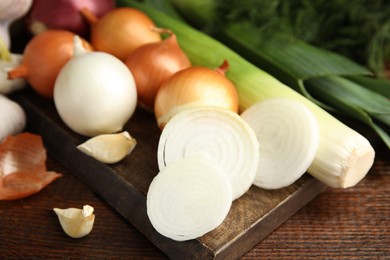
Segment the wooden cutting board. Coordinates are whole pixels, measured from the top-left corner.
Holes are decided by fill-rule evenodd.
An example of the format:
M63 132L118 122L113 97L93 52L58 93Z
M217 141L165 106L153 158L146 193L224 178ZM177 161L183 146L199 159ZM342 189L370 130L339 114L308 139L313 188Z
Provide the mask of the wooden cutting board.
M300 180L286 188L275 190L265 190L253 187L243 196L235 201L226 219L218 228L198 239L184 242L177 242L162 236L154 230L146 214L146 195L149 185L154 177L158 173L157 158L156 154L160 131L152 114L139 109L124 128L137 140L137 145L133 152L121 162L113 165L105 165L79 151L76 146L88 139L76 134L63 124L55 109L54 102L36 95L31 89L26 89L11 96L22 105L26 112L28 120L28 131L41 135L49 153L73 173L91 189L115 209L171 259L235 259L246 253L286 220L305 205L326 188L325 185L308 175L303 176Z

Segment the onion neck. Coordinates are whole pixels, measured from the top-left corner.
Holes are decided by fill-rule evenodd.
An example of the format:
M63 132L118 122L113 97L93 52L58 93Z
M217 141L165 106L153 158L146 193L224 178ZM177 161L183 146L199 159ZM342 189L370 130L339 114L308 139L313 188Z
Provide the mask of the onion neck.
M8 79L12 80L18 78L25 78L27 77L29 73L28 72L28 68L24 65L23 64L21 65L16 67L10 71L8 73Z
M215 71L216 71L224 76L225 76L225 74L227 71L230 65L227 60L224 60L224 61L220 66L215 69Z

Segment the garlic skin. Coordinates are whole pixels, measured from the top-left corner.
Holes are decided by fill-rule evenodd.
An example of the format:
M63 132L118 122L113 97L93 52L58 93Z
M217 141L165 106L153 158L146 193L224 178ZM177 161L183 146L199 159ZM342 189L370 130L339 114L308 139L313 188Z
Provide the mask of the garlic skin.
M26 125L26 115L22 107L17 103L7 97L7 96L0 94L0 142L2 142L7 136L19 133L23 131Z
M95 215L93 214L94 208L88 205L83 205L83 209L73 208L62 209L56 208L52 208L58 217L60 223L65 233L69 236L73 238L79 238L83 237L87 235L92 231L95 219Z
M19 54L10 54L11 61L1 60L0 61L0 94L9 94L13 92L24 88L28 85L26 80L22 78L12 79L13 80L8 79L8 71L9 71L18 66L22 63L23 55Z
M132 152L136 145L136 140L130 136L130 134L126 131L114 134L105 134L96 136L77 146L77 148L86 154L93 157L99 161L104 163L111 164L116 163L122 160L126 156Z

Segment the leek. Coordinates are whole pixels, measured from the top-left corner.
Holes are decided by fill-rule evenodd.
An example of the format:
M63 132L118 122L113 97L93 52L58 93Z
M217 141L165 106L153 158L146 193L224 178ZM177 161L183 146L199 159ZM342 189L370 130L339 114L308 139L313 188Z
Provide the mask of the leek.
M309 173L329 186L345 188L356 185L368 172L374 162L375 151L367 139L338 120L316 104L282 83L271 75L260 69L215 39L147 5L135 1L121 0L117 4L135 7L146 13L159 27L172 29L177 36L179 44L190 59L193 65L199 65L213 68L218 66L225 59L229 61L230 68L226 75L235 85L239 94L240 109L243 111L254 103L271 98L282 97L299 101L308 107L316 117L320 130L320 143L315 157L308 170Z
M213 33L216 37L241 54L242 56L273 75L286 84L332 113L341 113L366 124L377 134L390 149L390 138L389 131L390 125L387 120L378 122L378 117L389 117L390 102L387 98L390 87L390 83L362 76L370 76L372 72L343 56L313 46L280 32L259 29L252 23L245 19L224 24L220 29ZM212 0L205 0L201 1L212 15L206 17L201 10L192 8L197 5L192 0L182 1L171 0L174 5L185 17L189 21L202 28L213 22L217 8L217 2ZM317 90L324 86L322 77L333 76L338 75L340 80L334 81L344 91L334 92L325 90L329 98L333 96L334 100L328 98L326 103ZM362 87L369 89L362 98L361 102L352 104L348 101L351 96L355 96L355 92L359 92ZM370 106L380 98L380 107L373 112ZM379 98L377 94L384 95ZM307 83L310 78L310 84Z

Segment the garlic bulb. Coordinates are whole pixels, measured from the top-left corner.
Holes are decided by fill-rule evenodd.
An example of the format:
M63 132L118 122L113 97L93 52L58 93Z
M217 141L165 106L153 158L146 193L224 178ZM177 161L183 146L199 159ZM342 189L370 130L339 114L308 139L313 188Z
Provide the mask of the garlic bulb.
M8 71L11 70L21 64L23 57L23 55L19 54L10 54L10 61L5 60L1 59L0 62L0 93L3 94L8 94L14 92L14 91L22 89L27 86L27 84L26 80L21 78L10 80L8 78Z
M64 209L54 208L54 211L57 215L61 226L66 234L73 238L80 238L85 236L89 234L92 230L94 224L95 216L93 213L94 208L88 205L84 205L83 209L71 208Z
M61 70L56 80L54 87L54 102L57 110L60 116L66 125L74 131L82 135L91 136L114 133L121 131L124 125L134 113L137 102L137 94L134 79L130 71L125 64L111 54L96 51L90 52L85 50L82 45L79 37L75 36L74 56L67 62Z
M5 43L8 48L9 48L11 44L10 41L9 28L12 23L16 20L20 18L24 15L30 10L33 0L1 0L0 3L0 37Z
M0 94L0 142L7 136L22 132L24 130L26 123L26 116L24 111L22 107L17 103L13 101L4 95Z
M104 163L112 164L120 161L132 151L135 147L137 143L135 139L131 137L127 131L123 131L125 132L114 134L109 134L99 135L94 137L79 145L78 149L87 154Z

